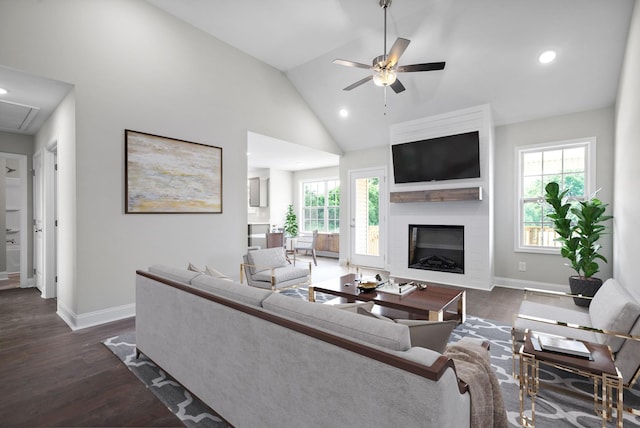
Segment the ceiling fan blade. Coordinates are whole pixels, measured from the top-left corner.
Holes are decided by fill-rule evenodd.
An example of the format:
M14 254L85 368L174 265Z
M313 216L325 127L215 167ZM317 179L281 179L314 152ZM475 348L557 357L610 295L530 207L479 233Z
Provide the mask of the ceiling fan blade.
M441 70L445 68L445 62L434 62L432 63L427 63L408 65L399 66L396 70L398 72L411 72L430 71Z
M343 89L344 91L348 91L353 89L373 79L373 76L371 75L368 76L348 86Z
M404 85L397 79L396 79L394 83L390 85L392 89L393 89L395 93L399 93L404 91L405 89Z
M334 64L351 67L361 68L368 69L372 69L372 66L364 64L346 60L339 59L335 59L333 62Z
M387 66L392 67L396 65L401 55L403 54L410 42L410 40L402 38L397 38L390 50L387 59Z

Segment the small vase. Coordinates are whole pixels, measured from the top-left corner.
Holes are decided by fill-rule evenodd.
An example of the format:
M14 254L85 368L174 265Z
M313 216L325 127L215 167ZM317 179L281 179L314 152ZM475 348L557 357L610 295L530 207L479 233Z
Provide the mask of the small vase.
M593 278L595 277L588 278L577 276L570 276L569 279L570 289L572 294L580 294L584 296L593 297L600 287L603 282L600 278ZM590 299L574 298L574 303L578 306L589 307L591 301Z

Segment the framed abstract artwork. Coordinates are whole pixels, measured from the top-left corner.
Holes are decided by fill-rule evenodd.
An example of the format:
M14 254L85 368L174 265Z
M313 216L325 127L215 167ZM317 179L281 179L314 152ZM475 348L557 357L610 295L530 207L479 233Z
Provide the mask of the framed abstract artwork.
M129 130L125 130L125 213L131 214L144 213L222 213L222 148Z

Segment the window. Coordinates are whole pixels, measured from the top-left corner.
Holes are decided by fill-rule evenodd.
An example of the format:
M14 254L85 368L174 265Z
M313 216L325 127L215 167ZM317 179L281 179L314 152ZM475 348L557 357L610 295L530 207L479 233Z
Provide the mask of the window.
M339 232L340 202L340 185L339 180L326 180L322 181L306 182L303 185L304 205L302 217L302 232L311 232L315 230L322 232L336 233Z
M552 222L546 215L551 211L544 198L544 188L550 182L555 181L560 184L561 190L569 189L568 198L576 203L589 197L592 192L591 183L595 183L595 138L568 141L516 148L518 171L518 212L517 251L552 253L558 252L561 243L555 241L557 236L553 228Z

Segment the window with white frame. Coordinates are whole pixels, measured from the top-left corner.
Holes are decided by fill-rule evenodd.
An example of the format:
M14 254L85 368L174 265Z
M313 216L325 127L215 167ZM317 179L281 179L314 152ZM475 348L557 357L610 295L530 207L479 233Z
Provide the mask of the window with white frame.
M302 213L302 232L312 232L317 229L320 232L336 233L339 232L340 218L340 184L339 180L321 180L323 181L303 182L302 187L304 202Z
M553 228L552 220L546 216L552 211L550 207L545 201L545 186L550 182L558 182L561 190L569 189L568 198L575 203L588 198L592 192L592 185L595 181L595 138L584 139L518 147L516 151L518 170L518 195L517 250L528 252L555 253L561 245L555 240L557 236Z

